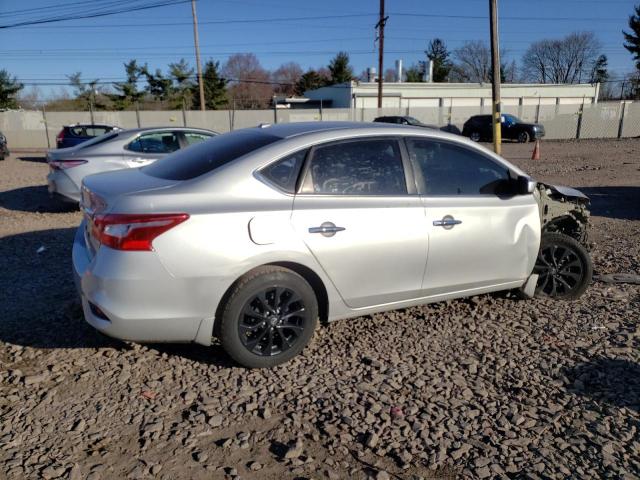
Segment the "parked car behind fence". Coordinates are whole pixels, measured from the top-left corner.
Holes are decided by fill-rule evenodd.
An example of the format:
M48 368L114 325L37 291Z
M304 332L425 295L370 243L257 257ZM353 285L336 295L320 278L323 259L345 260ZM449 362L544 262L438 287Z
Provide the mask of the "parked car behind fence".
M520 143L524 143L542 138L545 134L545 130L543 125L535 123L525 123L515 116L504 113L501 117L501 131L502 139L514 140ZM467 120L463 127L462 135L468 137L475 142L482 141L491 141L493 134L492 115L476 115Z
M75 146L93 138L103 135L114 130L121 130L119 127L111 125L101 124L76 124L66 126L59 132L56 138L56 142L57 148L67 148Z

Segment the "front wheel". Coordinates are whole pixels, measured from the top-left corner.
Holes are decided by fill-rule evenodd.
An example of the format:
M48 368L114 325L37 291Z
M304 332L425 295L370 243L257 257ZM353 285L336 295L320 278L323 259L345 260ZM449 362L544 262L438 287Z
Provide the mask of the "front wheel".
M536 295L565 300L571 300L579 298L586 290L591 281L593 270L591 259L585 248L573 238L563 234L555 233L543 233L539 252L533 272L539 275L536 287Z
M518 134L517 141L520 143L526 143L529 141L530 137L530 135L526 132L521 132Z
M303 277L288 269L276 266L265 266L257 269L239 280L228 298L221 315L220 338L223 348L235 361L244 366L252 368L272 367L285 362L299 354L312 338L318 319L318 303L313 289Z
M472 131L469 136L470 139L475 142L479 142L481 139L481 137L480 132L476 131Z

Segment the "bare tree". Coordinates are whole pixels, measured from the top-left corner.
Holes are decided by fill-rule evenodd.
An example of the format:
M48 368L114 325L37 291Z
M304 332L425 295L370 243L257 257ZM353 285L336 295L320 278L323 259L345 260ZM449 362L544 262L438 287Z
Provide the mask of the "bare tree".
M295 62L289 62L282 65L272 73L272 81L277 84L274 85L276 93L283 94L287 96L291 96L295 94L296 85L300 80L303 74L303 70L299 64Z
M396 82L397 80L397 73L395 69L391 68L387 68L384 73L383 80L384 78L384 82Z
M593 32L575 32L561 39L547 39L532 43L522 58L522 62L525 75L528 80L543 83L552 83L569 84L578 83L584 80L588 80L590 71L594 62L597 58L601 45Z
M249 109L254 108L264 108L268 106L273 95L274 89L270 77L269 72L263 68L255 54L251 53L238 53L229 57L222 70L223 75L229 82L228 92L230 98L234 100L237 107Z
M460 48L454 50L453 55L455 62L452 70L451 77L453 81L466 82L491 82L491 53L489 48L485 42L477 40L465 42Z

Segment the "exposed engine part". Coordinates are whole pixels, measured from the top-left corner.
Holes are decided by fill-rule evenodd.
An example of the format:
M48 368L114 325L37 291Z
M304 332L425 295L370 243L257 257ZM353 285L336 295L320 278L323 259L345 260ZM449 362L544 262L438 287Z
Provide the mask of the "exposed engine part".
M588 209L589 201L588 197L581 192L571 188L552 185L538 182L534 195L538 201L540 213L542 232L555 232L567 235L575 239L587 248L591 248L588 241L588 229L590 213Z

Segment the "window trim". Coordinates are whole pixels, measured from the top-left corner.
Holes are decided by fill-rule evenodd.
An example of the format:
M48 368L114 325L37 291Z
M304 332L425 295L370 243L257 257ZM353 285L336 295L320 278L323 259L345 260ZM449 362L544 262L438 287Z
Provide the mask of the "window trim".
M301 170L301 175L298 180L299 184L295 195L301 195L317 197L346 198L376 198L387 197L392 198L405 197L416 195L417 191L412 167L410 163L404 143L401 136L387 135L382 135L378 136L373 136L351 137L323 142L311 146ZM405 179L405 184L407 192L402 194L348 195L325 193L317 193L313 191L312 175L310 172L310 168L316 149L337 144L351 143L378 140L393 140L398 146Z
M415 139L443 143L457 147L469 152L474 153L495 165L504 168L507 172L508 176L510 180L514 180L518 177L509 167L481 151L471 148L466 145L451 140L432 137L412 136L404 136L404 142L407 153L407 157L411 163L416 172L415 177L416 188L419 196L427 198L486 198L490 197L501 198L509 198L515 195L498 195L494 193L490 193L484 194L480 193L476 194L468 194L460 195L444 194L443 195L422 193L422 188L426 183L422 177L422 172L419 165L414 161L410 157L409 141Z

